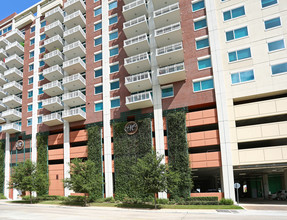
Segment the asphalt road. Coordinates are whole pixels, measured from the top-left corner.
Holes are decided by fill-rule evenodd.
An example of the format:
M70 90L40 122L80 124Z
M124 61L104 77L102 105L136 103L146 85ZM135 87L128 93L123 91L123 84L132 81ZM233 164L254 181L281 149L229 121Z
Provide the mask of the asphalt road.
M235 210L231 211L227 210L159 210L156 211L152 210L137 210L113 208L91 207L84 208L82 207L65 207L45 205L33 205L7 204L0 202L0 219L3 220L64 220L79 220L83 219L87 220L91 219L96 220L157 220L161 219L166 220L189 220L202 219L206 220L211 219L226 220L224 219L241 220L252 220L257 219L264 220L277 219L275 220L287 219L287 211L271 211Z

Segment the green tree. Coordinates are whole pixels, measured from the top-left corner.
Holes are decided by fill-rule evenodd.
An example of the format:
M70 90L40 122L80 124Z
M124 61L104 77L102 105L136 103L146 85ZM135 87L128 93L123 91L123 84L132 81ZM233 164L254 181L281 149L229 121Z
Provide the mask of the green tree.
M154 198L155 208L157 203L156 193L161 192L173 191L176 187L177 183L180 181L178 173L171 171L166 165L162 163L163 156L157 156L156 153L149 153L141 159L138 159L137 163L132 167L133 175L134 173L133 183L136 188L147 194L154 194Z
M71 177L64 180L64 186L78 193L84 193L85 195L85 206L87 206L87 195L92 193L95 188L100 184L103 184L98 182L102 180L98 178L94 175L95 171L95 163L90 160L88 160L84 162L78 159L74 159L72 162L70 171Z

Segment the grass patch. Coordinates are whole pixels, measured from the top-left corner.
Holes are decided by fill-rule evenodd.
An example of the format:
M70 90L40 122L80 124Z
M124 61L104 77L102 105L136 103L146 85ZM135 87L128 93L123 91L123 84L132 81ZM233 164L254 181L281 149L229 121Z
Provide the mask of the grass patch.
M160 208L167 209L244 209L240 206L232 205L160 205Z

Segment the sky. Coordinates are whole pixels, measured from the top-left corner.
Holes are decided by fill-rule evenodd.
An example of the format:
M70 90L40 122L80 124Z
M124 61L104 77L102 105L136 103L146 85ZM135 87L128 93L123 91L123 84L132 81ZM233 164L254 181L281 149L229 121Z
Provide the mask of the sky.
M0 13L0 20L1 20L14 13L15 12L19 13L28 8L36 3L40 1L41 0L0 0L0 8L1 6Z

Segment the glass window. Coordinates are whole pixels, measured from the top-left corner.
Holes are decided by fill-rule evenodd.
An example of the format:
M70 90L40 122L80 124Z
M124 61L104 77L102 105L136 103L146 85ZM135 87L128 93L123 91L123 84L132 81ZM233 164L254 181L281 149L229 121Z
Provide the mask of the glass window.
M101 102L99 103L95 103L95 112L102 111L103 109L103 103Z
M44 92L43 93L43 88L39 88L38 91L39 95L43 94Z
M94 16L96 16L102 14L102 8L98 8L94 10Z
M42 116L38 116L38 124L41 124L42 122Z
M31 51L29 54L29 58L33 58L34 56L34 51Z
M282 73L286 73L287 71L287 63L283 63L281 64L273 65L271 66L272 74L273 75L274 75Z
M194 82L193 85L194 92L202 91L210 89L213 89L214 88L213 79L207 79L209 80L197 81L199 82Z
M276 17L278 18L274 18L269 20L264 21L266 31L268 29L270 29L276 27L281 26L281 22L280 17Z
M39 81L45 80L44 79L44 77L42 73L40 74L39 75Z
M199 70L207 68L210 68L211 66L211 58L207 58L207 59L198 60L198 68Z
M110 3L109 4L109 10L111 10L115 8L117 8L117 1L115 1Z
M102 76L102 69L98 69L96 70L95 71L95 78Z
M46 34L42 34L40 37L40 39L41 41L45 39L46 38Z
M31 104L29 105L28 106L28 112L31 112L33 109L33 105Z
M226 32L226 41L228 41L241 38L247 36L248 36L248 31L247 27L242 27L244 28L241 28L233 30Z
M95 89L95 94L99 94L103 92L103 87L101 84L100 86L96 86Z
M270 6L274 4L277 4L277 0L261 0L262 8Z
M163 88L161 89L162 93L162 98L173 97L174 95L173 87L169 87L167 88Z
M39 62L40 67L44 66L45 64L45 62L43 60Z
M114 90L119 89L120 85L119 81L115 81L110 83L111 90Z
M41 24L41 28L45 27L46 25L46 21L42 21Z
M33 82L33 77L29 77L31 78L28 78L28 84L32 84Z
M249 71L244 71L236 73L231 74L232 84L236 84L238 83L245 82L249 81L254 80L254 74L253 70L247 70Z
M33 91L31 90L32 91L28 91L28 98L34 97L33 96Z
M45 50L45 47L41 47L43 48L40 48L40 54L45 52L46 48Z
M197 2L192 4L192 11L197 11L204 8L205 7L204 0Z
M98 2L100 0L94 0L94 2Z
M268 48L269 52L277 50L283 49L285 48L285 44L283 39L281 40L275 41L268 43Z
M38 102L38 109L42 109L43 107L42 106L42 102Z
M109 34L109 40L113 40L118 38L118 31L116 31Z
M113 64L115 65L111 65L110 68L110 73L118 72L119 70L119 64Z
M30 119L27 119L27 126L32 126L32 118L28 118Z
M34 69L34 64L30 64L29 67L29 71L35 70Z
M30 40L30 45L34 45L35 43L35 39L34 38Z
M207 37L206 39L196 40L196 49L200 49L204 48L209 47L209 40Z
M228 54L229 58L229 62L233 62L239 60L246 59L251 57L251 52L250 48L246 48L246 49L239 50L237 51L229 52Z
M120 98L116 99L111 100L111 108L121 107L120 106Z
M102 22L98 22L100 23L96 23L94 26L94 30L96 31L102 29Z
M119 54L119 49L117 46L116 48L110 49L110 57L114 56Z
M31 28L31 33L35 32L35 26L34 26L32 27Z
M224 21L239 17L245 15L245 11L244 6L242 6L225 12L223 13Z
M194 22L194 29L197 30L207 27L207 24L206 19L204 19Z
M102 52L99 53L94 55L95 59L95 62L98 61L102 60Z
M118 22L118 16L116 16L118 15L114 16L110 18L109 19L109 25L110 25L114 24Z
M100 38L96 38L94 41L94 45L96 46L102 44L102 37L98 37Z

